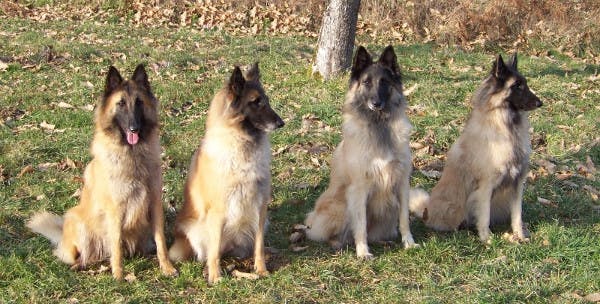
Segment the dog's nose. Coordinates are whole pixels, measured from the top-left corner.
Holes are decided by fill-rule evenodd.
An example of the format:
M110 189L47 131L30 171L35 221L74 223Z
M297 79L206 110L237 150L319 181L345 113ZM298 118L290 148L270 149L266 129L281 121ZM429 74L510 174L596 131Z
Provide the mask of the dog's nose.
M377 110L381 110L383 108L384 104L385 103L380 100L375 100L371 102L372 108Z
M285 125L284 121L280 118L279 118L276 123L276 127L279 128L283 127Z
M544 104L543 103L542 101L538 99L536 102L536 107L540 107Z
M131 125L130 124L129 129L132 133L137 133L139 130L139 126L135 125Z

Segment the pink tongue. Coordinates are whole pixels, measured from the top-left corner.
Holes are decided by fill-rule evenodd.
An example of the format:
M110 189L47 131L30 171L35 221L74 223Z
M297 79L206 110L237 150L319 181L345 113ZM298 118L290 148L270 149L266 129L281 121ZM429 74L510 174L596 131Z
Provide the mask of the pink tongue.
M138 143L139 138L137 133L134 133L130 131L127 131L127 140L130 145L134 145Z

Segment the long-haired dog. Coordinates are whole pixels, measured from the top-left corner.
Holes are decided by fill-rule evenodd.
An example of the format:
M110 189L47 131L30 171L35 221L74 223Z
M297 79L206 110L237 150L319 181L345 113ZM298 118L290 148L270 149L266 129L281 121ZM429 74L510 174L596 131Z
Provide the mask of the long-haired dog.
M342 131L343 139L334 152L329 186L316 202L314 210L308 214L305 223L308 227L306 233L308 238L317 241L326 241L336 248L353 241L356 247L356 253L359 258L372 258L367 242L374 242L392 240L397 237L399 228L404 246L409 247L416 245L410 232L408 207L409 191L409 182L412 166L409 144L411 125L405 113L406 103L397 59L392 46L387 47L375 63L364 47L360 46L356 53L351 70L349 89L343 107L343 122Z
M427 226L439 231L454 231L462 224L476 227L481 241L490 242L490 225L505 223L510 219L513 233L512 241L526 241L528 233L524 230L522 220L522 198L531 150L529 131L530 126L527 113L541 106L543 102L529 89L526 79L517 71L517 60L516 53L506 65L499 54L489 75L480 86L472 98L472 113L462 133L448 152L446 164L439 182L432 190L430 198L425 191L418 189L411 191L410 208L413 213L422 218Z
M123 278L123 249L127 255L147 251L151 246L152 237L155 242L160 268L165 275L174 275L178 273L168 259L164 234L164 217L161 198L162 187L158 113L158 102L152 93L149 81L143 65L139 65L130 80L123 80L117 69L111 66L106 80L104 95L95 112L95 129L91 147L92 159L85 169L83 186L79 204L69 209L63 217L46 212L36 213L28 223L30 229L47 237L57 246L53 253L64 262L78 268L109 258L114 279Z
M216 95L210 105L206 126L205 136L193 157L184 190L184 203L176 219L175 242L168 253L172 260L177 261L188 259L194 254L199 261L206 261L208 272L208 281L210 285L221 279L220 257L224 254L241 257L248 256L254 249L254 269L258 275L268 275L264 254L264 237L267 212L267 206L271 199L271 175L270 171L271 155L268 133L285 125L282 120L271 107L267 96L260 82L258 64L254 64L243 74L239 67L235 68L227 84Z

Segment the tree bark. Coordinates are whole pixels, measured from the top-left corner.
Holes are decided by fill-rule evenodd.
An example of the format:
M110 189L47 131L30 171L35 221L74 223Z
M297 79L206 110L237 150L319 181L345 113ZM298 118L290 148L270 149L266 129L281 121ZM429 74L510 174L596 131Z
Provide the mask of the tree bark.
M323 19L318 42L318 47L315 65L313 67L313 73L318 73L326 80L336 76L350 67L352 58L352 53L354 45L360 0L331 0L325 12Z

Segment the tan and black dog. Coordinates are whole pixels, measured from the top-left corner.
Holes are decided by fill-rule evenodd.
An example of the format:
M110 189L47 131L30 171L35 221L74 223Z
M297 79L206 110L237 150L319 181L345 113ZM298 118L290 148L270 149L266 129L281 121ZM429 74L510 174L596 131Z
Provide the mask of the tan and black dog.
M371 56L362 46L356 51L350 77L350 82L343 109L342 141L334 152L329 186L316 202L314 210L308 214L305 223L308 227L306 233L308 238L317 241L326 241L336 248L353 241L356 247L356 253L359 258L372 258L367 242L394 240L400 230L404 247L411 247L415 245L409 226L408 200L409 196L409 180L412 169L412 163L409 145L411 125L405 113L407 104L404 96L400 72L395 53L392 47L388 46L377 61L373 61Z
M411 190L410 208L413 213L422 218L427 226L439 231L452 231L458 229L461 224L476 226L481 242L490 242L490 225L511 222L513 234L511 240L516 241L526 241L528 236L522 224L522 197L529 164L531 149L529 130L528 112L541 106L543 102L529 89L526 79L517 71L517 59L516 53L506 65L499 54L489 75L478 88L472 99L472 112L460 136L448 152L446 164L439 182L432 190L430 198L422 189Z
M195 256L199 261L206 261L208 272L208 281L211 285L221 279L220 259L222 255L242 257L249 256L254 250L254 269L260 276L268 274L264 254L264 236L267 217L267 207L271 199L271 153L268 133L283 126L284 122L271 107L267 96L260 81L258 64L254 64L244 73L236 66L225 87L218 92L211 103L207 119L205 135L192 159L184 191L185 201L176 219L175 242L170 249L169 255L173 261L181 261Z
M143 66L139 64L130 80L123 80L117 69L111 66L106 80L104 95L95 112L95 129L91 147L91 153L93 158L87 166L84 173L84 183L79 204L69 209L63 217L46 212L36 213L28 223L30 229L47 237L57 246L53 253L64 262L78 268L110 258L113 277L120 280L123 276L123 256L147 252L154 238L160 268L165 275L176 275L177 271L168 259L164 234L164 217L161 198L162 188L161 162L160 157L161 149L159 141L158 102L152 93L148 78Z

